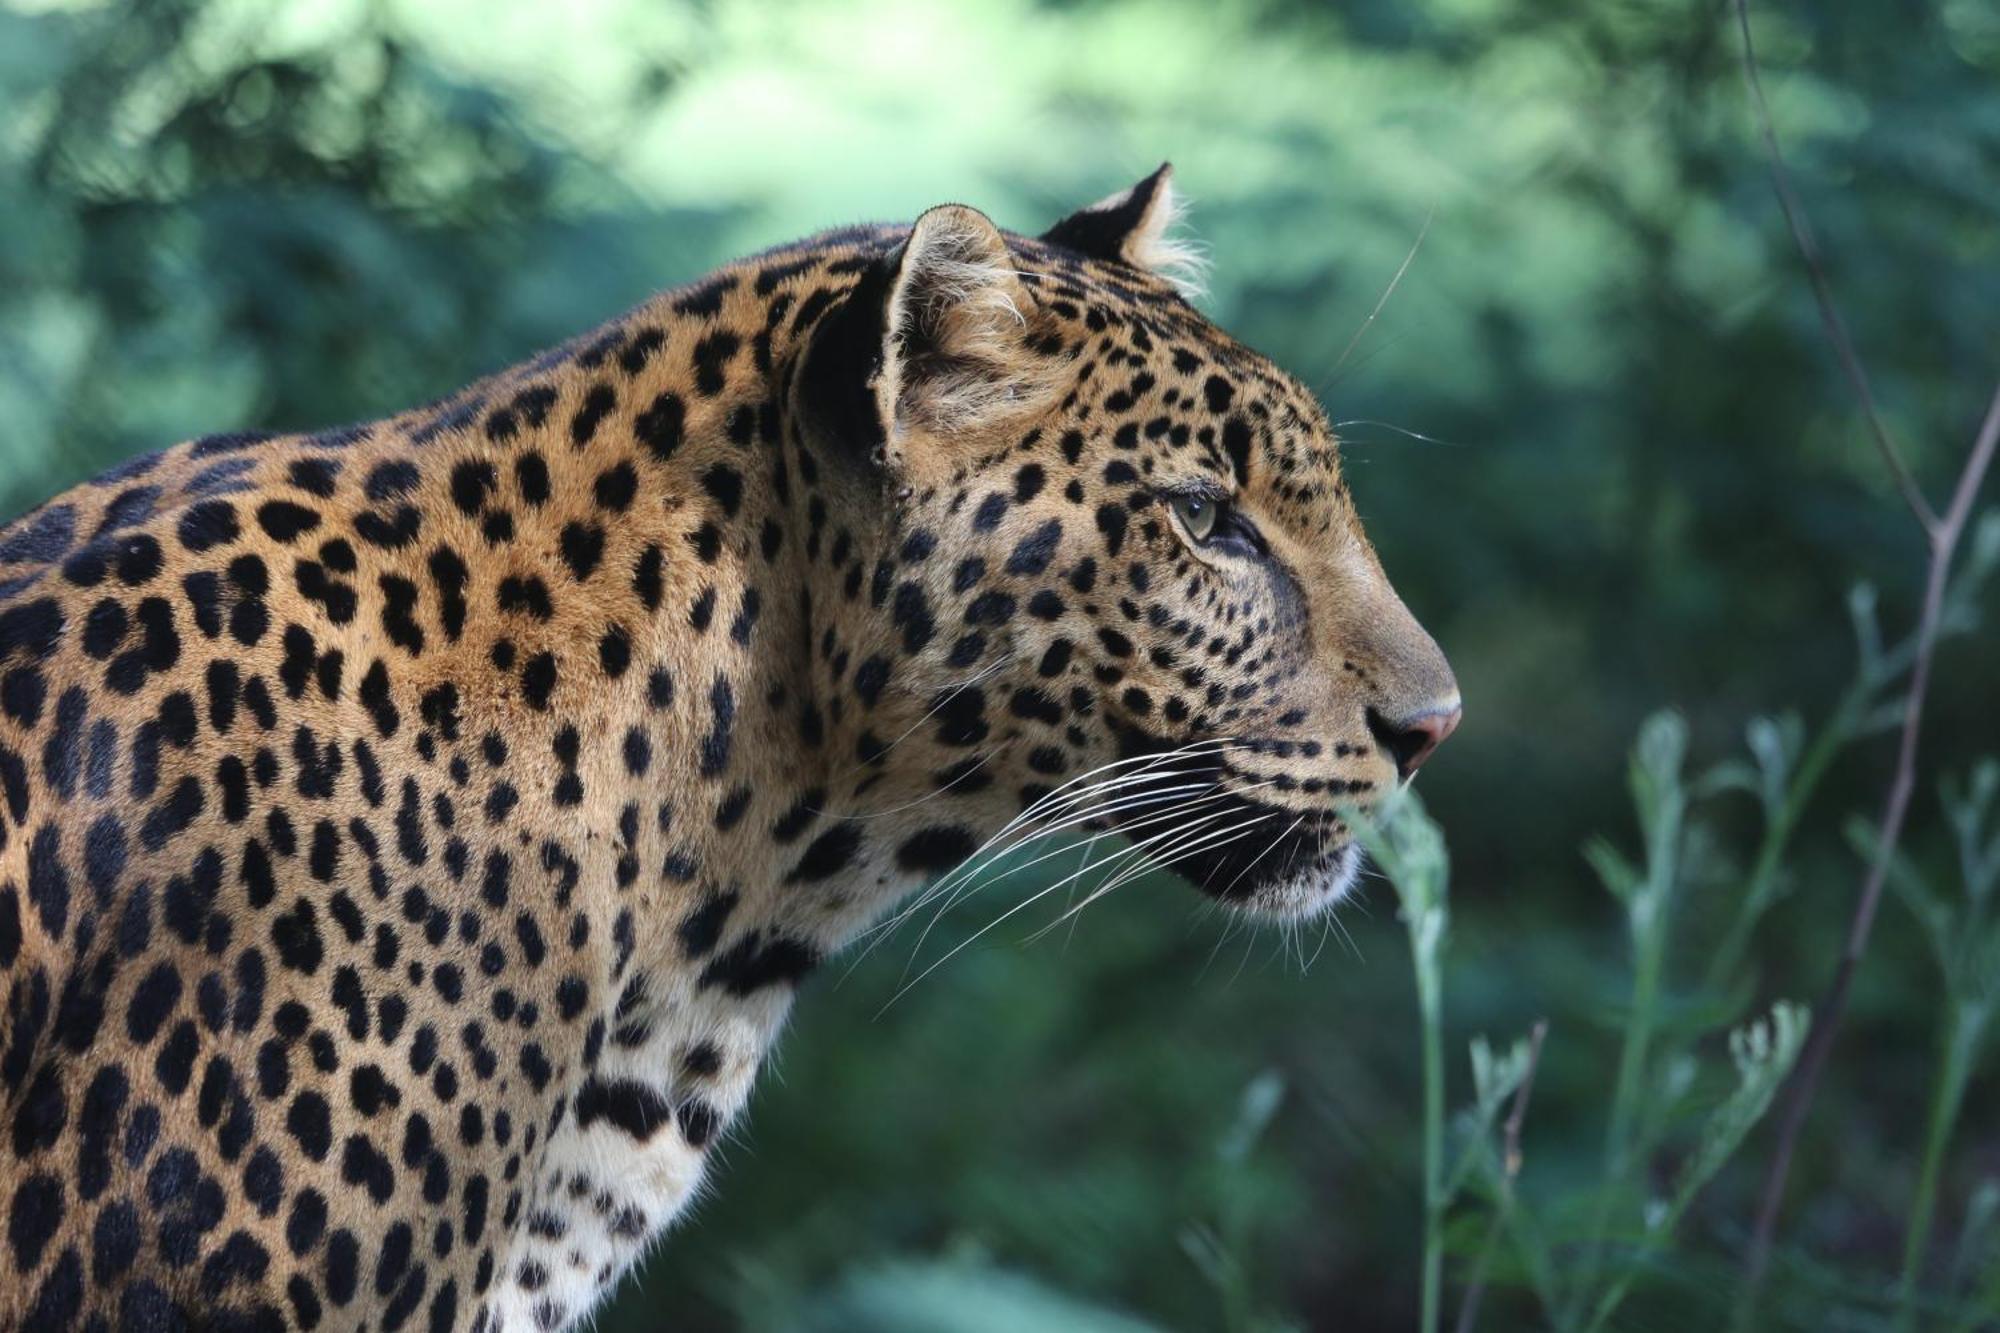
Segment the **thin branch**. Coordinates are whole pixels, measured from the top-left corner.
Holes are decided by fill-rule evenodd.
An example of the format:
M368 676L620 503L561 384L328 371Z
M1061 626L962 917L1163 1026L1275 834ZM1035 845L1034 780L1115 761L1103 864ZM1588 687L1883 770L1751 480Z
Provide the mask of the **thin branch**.
M1747 0L1734 0L1743 46L1743 67L1780 204L1811 279L1825 331L1854 390L1884 460L1928 540L1928 564L1908 693L1905 700L1896 766L1880 819L1876 854L1865 875L1845 947L1832 982L1815 1015L1812 1032L1790 1085L1777 1143L1763 1188L1757 1221L1745 1258L1745 1280L1738 1307L1739 1321L1753 1315L1769 1262L1797 1143L1842 1020L1855 974L1866 954L1889 866L1900 841L1914 787L1922 718L1952 563L1978 493L2000 442L2000 388L1995 393L1942 518L1930 507L1880 420L1865 373L1834 302L1813 236L1790 180L1762 88L1749 24Z
M1454 1333L1473 1333L1485 1287L1487 1267L1514 1201L1514 1185L1522 1166L1521 1137L1533 1084L1548 1026L1547 1019L1541 1019L1533 1025L1525 1071L1513 1098L1510 1112L1503 1126L1503 1150L1501 1164L1500 1198L1462 1301Z
M1745 76L1769 163L1773 185L1785 217L1808 272L1825 332L1855 393L1872 436L1904 500L1928 536L1935 537L1939 521L1902 458L1877 410L1868 378L1836 305L1815 238L1793 187L1762 88L1748 20L1748 0L1734 0L1742 39Z
M1790 1087L1778 1143L1764 1187L1757 1223L1746 1259L1745 1311L1752 1307L1766 1271L1796 1145L1847 1003L1853 978L1866 953L1888 869L1899 842L1915 783L1919 733L1951 566L1977 494L2000 443L2000 387L1996 390L1976 439L1958 479L1948 509L1931 534L1930 556L1909 691L1906 698L1896 768L1880 822L1876 855L1869 866L1836 975L1814 1016L1813 1030Z

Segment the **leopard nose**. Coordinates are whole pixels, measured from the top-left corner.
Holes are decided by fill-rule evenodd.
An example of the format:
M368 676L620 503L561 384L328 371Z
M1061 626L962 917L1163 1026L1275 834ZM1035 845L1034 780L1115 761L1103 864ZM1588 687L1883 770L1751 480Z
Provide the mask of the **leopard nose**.
M1427 709L1414 715L1392 721L1371 708L1368 719L1371 732L1395 764L1400 780L1407 781L1457 726L1462 717L1462 706L1456 699L1447 704Z

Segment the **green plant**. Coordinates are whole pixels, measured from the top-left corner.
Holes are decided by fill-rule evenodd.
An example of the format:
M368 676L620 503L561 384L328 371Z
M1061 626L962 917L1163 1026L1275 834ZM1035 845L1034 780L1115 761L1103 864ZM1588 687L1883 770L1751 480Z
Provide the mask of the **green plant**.
M1848 685L1811 734L1797 712L1753 718L1744 732L1750 758L1719 763L1699 784L1704 794L1725 786L1739 789L1756 797L1763 820L1760 838L1734 912L1705 972L1705 990L1721 994L1737 983L1758 923L1791 887L1784 863L1798 828L1835 759L1852 744L1896 726L1904 706L1901 691L1917 655L1920 639L1915 629L1893 644L1885 644L1879 620L1877 590L1863 582L1849 591L1848 611L1856 648L1855 669ZM1949 585L1938 627L1940 639L1967 633L1978 626L1977 600L2000 560L2000 515L1989 514L1978 524L1966 562Z
M1940 1172L1960 1116L1967 1085L1985 1041L2000 995L2000 925L1988 913L2000 872L2000 826L1992 826L1996 792L2000 792L2000 760L1982 760L1963 789L1947 780L1940 797L1954 840L1963 903L1950 903L1904 853L1889 856L1889 884L1915 917L1929 944L1943 983L1939 1057L1926 1117L1926 1130L1918 1182L1907 1221L1897 1309L1898 1329L1916 1326L1920 1281L1935 1213ZM1869 861L1884 855L1877 832L1858 816L1848 823L1847 833L1858 854Z
M1797 1060L1811 1025L1804 1007L1784 1001L1727 1034L1735 1084L1702 1115L1683 1114L1702 1077L1701 1061L1680 1043L1661 1052L1663 998L1677 906L1703 856L1689 816L1692 801L1727 784L1708 780L1692 788L1684 777L1687 731L1678 715L1660 712L1643 725L1629 765L1629 786L1643 837L1643 865L1635 864L1607 840L1593 840L1584 854L1624 913L1633 969L1598 1179L1578 1197L1552 1197L1536 1205L1518 1194L1525 1092L1540 1054L1541 1029L1497 1055L1483 1037L1471 1044L1474 1103L1459 1119L1459 1155L1447 1168L1442 1109L1445 1096L1442 1043L1450 859L1442 835L1411 791L1398 792L1371 819L1356 817L1360 838L1395 889L1415 977L1423 1085L1423 1233L1420 1330L1436 1330L1442 1299L1446 1215L1476 1181L1491 1213L1470 1267L1459 1329L1470 1330L1497 1249L1504 1236L1552 1326L1570 1333L1594 1333L1606 1327L1646 1267L1669 1245L1693 1200L1740 1148ZM1665 1193L1648 1197L1640 1190L1640 1169L1684 1123L1692 1125L1684 1156ZM1541 1222L1540 1213L1571 1214L1581 1206L1591 1219L1577 1237L1559 1237ZM1501 1125L1501 1108L1518 1097L1514 1112ZM1624 1242L1613 1263L1613 1236Z
M1221 1327L1228 1333L1250 1333L1282 1327L1259 1314L1250 1262L1258 1199L1235 1184L1286 1097L1286 1080L1278 1070L1266 1068L1255 1075L1244 1088L1234 1117L1217 1142L1209 1167L1213 1174L1213 1222L1191 1222L1180 1233L1181 1248L1217 1292L1221 1307Z
M1388 800L1373 820L1355 816L1351 819L1365 847L1394 887L1410 950L1418 1003L1422 1073L1423 1226L1420 1329L1430 1333L1437 1328L1442 1290L1444 1216L1450 1201L1444 1171L1444 1080L1442 1024L1443 952L1449 921L1448 896L1449 858L1441 831L1426 815L1414 791L1404 787Z

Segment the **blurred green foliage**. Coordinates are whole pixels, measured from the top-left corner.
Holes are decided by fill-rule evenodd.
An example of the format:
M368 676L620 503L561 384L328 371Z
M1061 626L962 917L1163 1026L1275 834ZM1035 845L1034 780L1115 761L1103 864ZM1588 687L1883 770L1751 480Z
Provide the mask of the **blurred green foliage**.
M1750 133L1726 8L1693 0L1362 0L1336 8L1294 0L592 0L554 7L439 0L160 0L122 4L0 3L0 507L8 515L130 453L217 428L321 426L414 404L551 343L725 258L829 225L962 199L1025 231L1172 158L1215 263L1208 310L1319 389L1345 436L1353 484L1392 576L1456 661L1469 718L1423 783L1454 852L1448 1051L1549 1018L1521 1189L1560 1191L1594 1171L1627 998L1628 938L1577 849L1597 830L1633 841L1616 779L1641 716L1673 704L1703 765L1733 751L1746 718L1793 709L1824 717L1854 671L1841 605L1853 580L1878 584L1888 626L1907 624L1923 559L1831 363ZM1411 986L1385 892L1302 938L1248 932L1149 878L1032 946L1009 923L894 1003L915 931L816 981L708 1201L603 1320L601 1327L879 1329L1372 1328L1414 1316L1423 1196ZM1768 87L1832 273L1891 426L1935 494L1956 466L2000 362L2000 11L1988 0L1888 6L1804 0L1755 7ZM1886 915L1801 1158L1772 1327L1868 1327L1898 1279L1904 1211L1917 1182L1940 996L1921 927ZM1876 801L1887 757L1879 739L1841 754L1796 835L1790 874L1750 943L1747 993L1717 997L1669 965L1657 1021L1682 1034L1825 984L1857 879L1840 820ZM1723 1311L1764 1148L1755 1136L1682 1221L1686 1244L1626 1300L1617 1327L1682 1328ZM1992 631L1947 645L1925 745L1932 773L1995 748ZM1995 1207L1975 1182L2000 1170L2000 1089L1989 1066L1966 1079L1954 1161L1935 1182L1938 1255ZM1741 867L1712 866L1682 885L1673 958L1700 958L1728 929ZM925 943L920 967L1017 899L1002 883L955 911ZM1482 1327L1526 1326L1537 1306L1498 1270ZM1921 804L1911 863L1950 866L1949 829ZM1370 312L1420 236L1423 244L1378 320ZM1757 802L1740 800L1733 842L1754 841ZM1246 1095L1284 1088L1246 1132ZM1451 1062L1452 1105L1470 1100L1470 1071Z

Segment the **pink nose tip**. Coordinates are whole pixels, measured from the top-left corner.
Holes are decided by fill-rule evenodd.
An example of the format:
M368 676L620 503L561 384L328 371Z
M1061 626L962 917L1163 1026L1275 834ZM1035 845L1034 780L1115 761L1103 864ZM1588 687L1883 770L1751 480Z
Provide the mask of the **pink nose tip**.
M1410 717L1392 722L1371 710L1369 717L1371 729L1396 766L1400 778L1406 782L1455 729L1462 718L1462 706L1455 702L1447 706L1430 709Z

